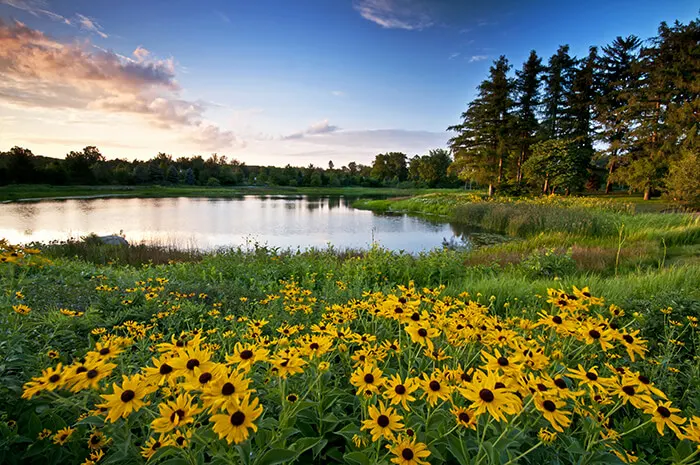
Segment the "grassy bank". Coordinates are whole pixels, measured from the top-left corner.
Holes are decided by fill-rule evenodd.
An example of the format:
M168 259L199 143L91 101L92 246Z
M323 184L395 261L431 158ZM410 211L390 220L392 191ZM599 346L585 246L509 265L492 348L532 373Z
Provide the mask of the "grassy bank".
M580 270L609 274L619 272L621 268L657 267L669 263L697 263L700 243L700 217L695 213L674 212L667 204L665 213L650 212L648 208L640 209L638 203L627 202L625 198L576 197L568 198L562 197L527 199L487 199L470 193L432 193L402 199L359 199L353 206L383 212L404 212L425 215L436 215L450 222L472 225L520 239L490 247L478 249L469 255L467 262L472 265L495 264L506 265L541 259L555 267L558 259L564 265L570 258Z
M12 185L0 187L0 201L12 201L28 199L66 198L73 197L145 197L149 198L158 197L236 197L249 194L262 195L330 195L363 196L381 196L414 195L432 191L428 189L406 189L347 187L336 188L328 187L317 188L305 187L298 188L292 187L241 186L231 187L177 186L63 186L41 185Z

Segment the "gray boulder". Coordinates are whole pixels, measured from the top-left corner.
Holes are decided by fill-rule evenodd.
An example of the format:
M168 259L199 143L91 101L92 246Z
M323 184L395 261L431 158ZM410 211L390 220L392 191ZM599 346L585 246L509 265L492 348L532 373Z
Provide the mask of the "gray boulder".
M127 240L122 237L118 235L108 235L104 236L97 236L98 240L107 245L119 245L128 246L129 244Z

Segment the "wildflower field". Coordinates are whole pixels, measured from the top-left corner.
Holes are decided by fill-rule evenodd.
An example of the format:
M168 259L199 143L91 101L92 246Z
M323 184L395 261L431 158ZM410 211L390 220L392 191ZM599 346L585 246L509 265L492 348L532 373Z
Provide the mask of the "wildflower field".
M698 266L632 272L608 278L581 273L559 278L467 267L460 252L444 250L413 257L376 248L360 255L325 252L234 251L187 263L129 265L50 256L39 250L0 243L1 307L0 463L81 464L133 463L270 465L275 464L501 464L698 463L700 458L700 365L698 361Z

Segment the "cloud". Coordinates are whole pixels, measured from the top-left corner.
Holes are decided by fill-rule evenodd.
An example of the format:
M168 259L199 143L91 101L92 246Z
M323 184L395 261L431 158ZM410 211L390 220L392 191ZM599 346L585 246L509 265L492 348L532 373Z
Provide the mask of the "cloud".
M204 113L209 105L200 101L190 101L179 98L180 87L176 80L173 59L160 60L152 58L150 52L140 46L132 53L136 60L102 49L94 50L89 43L61 43L21 23L7 24L0 19L0 104L29 108L45 108L95 110L107 113L133 114L144 118L157 127L166 128L181 126L192 131L192 140L200 142L211 139L209 146L218 145L226 147L236 142L233 135L204 122Z
M313 124L306 129L302 131L283 137L284 140L299 139L304 138L308 136L318 135L331 133L336 131L340 128L334 125L330 125L327 119Z
M0 0L0 4L4 4L17 9L25 11L35 16L45 16L52 20L62 22L71 26L71 21L63 16L55 13L47 9L48 7L47 3L42 0Z
M335 90L330 93L334 96L339 97L346 95L345 94L345 92L339 90Z
M214 125L204 123L192 129L188 135L188 139L197 145L200 149L210 151L216 151L225 148L237 147L241 148L246 146L245 142L239 140L231 130L223 130Z
M230 18L224 13L218 10L215 10L214 12L224 23L228 23L227 24L231 22Z
M392 29L419 30L427 28L435 24L423 4L419 4L416 0L355 0L353 6L355 10L359 12L362 17L379 25L385 28Z
M470 57L469 62L469 63L483 61L487 59L488 59L488 55L474 55Z
M459 57L461 53L460 52L456 52L449 55L448 59L451 60L455 59Z
M96 33L103 38L108 38L108 34L104 33L100 25L92 18L90 18L81 14L76 14L77 21L81 29Z

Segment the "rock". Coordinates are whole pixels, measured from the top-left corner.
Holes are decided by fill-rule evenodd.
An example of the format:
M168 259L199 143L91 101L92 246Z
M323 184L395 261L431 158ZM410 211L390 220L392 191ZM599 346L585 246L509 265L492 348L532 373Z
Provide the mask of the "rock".
M128 246L129 244L127 240L122 237L118 235L108 235L106 236L100 236L96 237L104 244L109 245L119 245Z

